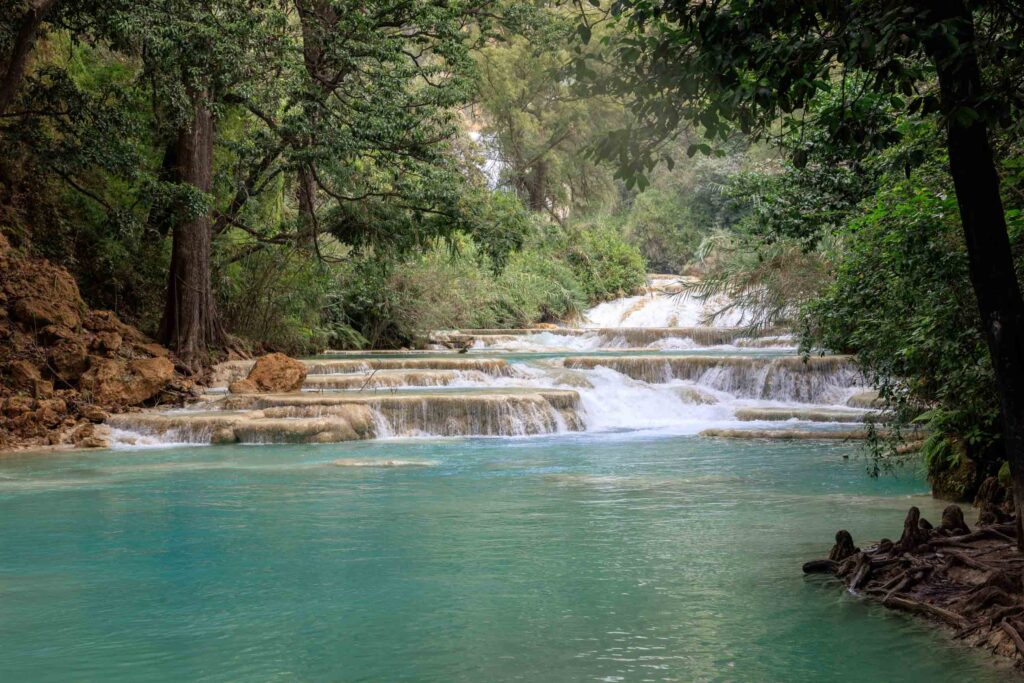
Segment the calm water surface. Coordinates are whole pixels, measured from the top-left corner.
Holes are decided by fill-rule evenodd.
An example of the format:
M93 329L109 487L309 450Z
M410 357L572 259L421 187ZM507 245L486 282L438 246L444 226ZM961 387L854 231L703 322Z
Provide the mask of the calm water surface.
M825 555L836 528L847 527L858 542L897 534L907 506L918 503L933 520L940 506L919 495L927 489L915 475L871 480L850 445L767 443L603 435L513 440L416 441L310 446L244 446L9 456L0 459L0 681L964 681L1005 680L981 655L902 615L865 604L822 579L804 579L799 568L804 560ZM383 459L417 462L421 467L355 467Z

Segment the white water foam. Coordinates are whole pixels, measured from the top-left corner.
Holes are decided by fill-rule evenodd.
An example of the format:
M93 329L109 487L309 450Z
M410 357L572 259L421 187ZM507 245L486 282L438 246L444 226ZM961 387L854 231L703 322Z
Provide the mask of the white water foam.
M694 327L708 325L712 315L728 304L728 300L721 297L713 297L703 300L685 291L674 293L652 290L647 293L602 303L588 310L586 314L586 327L599 328L630 327ZM714 327L736 327L747 323L747 317L741 309L730 309L714 319Z

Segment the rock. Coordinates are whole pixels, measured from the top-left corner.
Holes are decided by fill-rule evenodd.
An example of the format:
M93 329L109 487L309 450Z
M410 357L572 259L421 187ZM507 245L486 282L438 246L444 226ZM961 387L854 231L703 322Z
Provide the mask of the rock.
M932 487L932 497L958 502L968 502L974 499L985 478L983 469L978 467L977 463L967 455L965 447L962 443L954 443L958 456L953 464L944 465L935 463L928 470L928 480Z
M55 427L61 423L63 419L63 415L59 414L52 406L46 405L40 405L33 413L35 420L42 425L51 428Z
M85 405L79 409L79 415L83 418L94 423L102 423L109 417L108 413L97 406L93 405Z
M249 393L264 392L283 393L292 392L300 390L306 377L307 371L306 365L281 353L273 353L261 357L257 360L245 380L232 383L228 389L233 393Z
M70 328L78 325L80 321L75 312L65 303L56 302L36 297L26 297L15 302L13 311L16 319L29 326L40 330L51 325L57 325Z
M155 400L177 378L169 352L109 311L88 311L72 276L64 267L5 248L0 250L0 416L0 443L4 448L66 442L79 417L97 424L109 417L103 408L119 408ZM93 447L106 446L105 434L79 437L82 442ZM173 390L175 396L187 395L186 391ZM13 393L15 398L2 398Z
M548 323L537 323L535 326L536 329L551 330L555 330L559 329L556 324Z
M87 313L82 321L85 328L96 333L101 332L120 332L124 325L112 311L104 310L92 310Z
M109 442L100 432L99 428L93 424L87 423L81 425L72 432L71 437L71 441L76 447L83 448L105 448L109 447Z
M83 326L88 330L97 334L106 332L118 334L124 343L133 344L149 344L153 342L136 328L121 321L112 311L104 310L93 310L86 313L83 319Z
M53 344L63 340L68 340L77 339L80 335L75 331L62 325L48 325L39 332L39 340L46 344Z
M169 351L164 347L156 343L141 343L135 345L135 348L155 358L167 358L169 355Z
M32 382L31 391L36 398L45 398L51 396L54 391L53 383L50 380L38 379Z
M851 407L862 408L884 408L885 402L880 397L877 391L872 390L856 393L847 400L847 405Z
M84 344L80 341L68 340L63 340L50 349L48 356L51 369L58 378L68 383L76 383L81 376L88 368L88 353Z
M30 397L22 395L15 395L7 398L3 403L3 414L8 417L12 418L17 417L24 413L32 411L35 406L35 401Z
M81 328L81 313L84 306L75 280L67 270L44 260L33 260L13 257L5 259L6 273L2 284L7 296L13 317L34 333L52 324L74 330Z
M67 412L67 406L65 401L59 398L53 398L49 399L42 399L37 401L36 404L37 409L42 409L44 408L49 409L56 413L63 414Z
M106 355L111 356L117 353L121 348L123 341L121 335L116 332L110 331L103 331L97 333L90 346L93 350Z
M33 364L26 360L16 360L9 363L8 372L15 386L32 389L36 381L41 380L41 374L38 368Z
M152 358L131 361L128 366L133 378L133 393L130 405L141 403L155 396L171 382L175 376L174 364L168 358Z
M138 405L153 398L169 384L174 377L174 366L168 358L156 358L135 360L127 363L121 360L90 356L90 369L81 377L81 388L91 392L93 401L99 405L110 406L116 405L127 406Z
M247 379L242 379L231 383L228 388L230 393L241 394L258 393L259 390L255 383Z

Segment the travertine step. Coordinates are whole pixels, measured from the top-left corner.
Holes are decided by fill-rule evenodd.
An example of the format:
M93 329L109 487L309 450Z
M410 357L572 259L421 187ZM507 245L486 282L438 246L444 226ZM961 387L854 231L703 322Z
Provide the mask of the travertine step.
M372 438L421 435L446 436L518 436L582 430L579 397L574 390L514 390L459 393L410 393L394 394L351 392L242 395L229 395L207 401L207 411L180 410L157 413L130 413L112 416L108 422L111 428L160 437L166 441L194 443L278 443L282 442L327 443Z

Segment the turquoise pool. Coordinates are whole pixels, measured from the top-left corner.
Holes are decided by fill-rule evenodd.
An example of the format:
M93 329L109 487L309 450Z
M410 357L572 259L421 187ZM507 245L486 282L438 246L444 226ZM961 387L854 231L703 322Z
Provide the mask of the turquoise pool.
M923 496L927 488L913 472L873 481L852 447L844 444L739 442L683 437L584 434L543 438L373 442L319 446L233 446L4 456L0 466L0 681L984 681L1008 678L983 657L914 620L864 603L825 581L801 576L801 562L824 554L837 527L849 528L859 543L898 532L906 507L916 503L933 519L942 506Z

